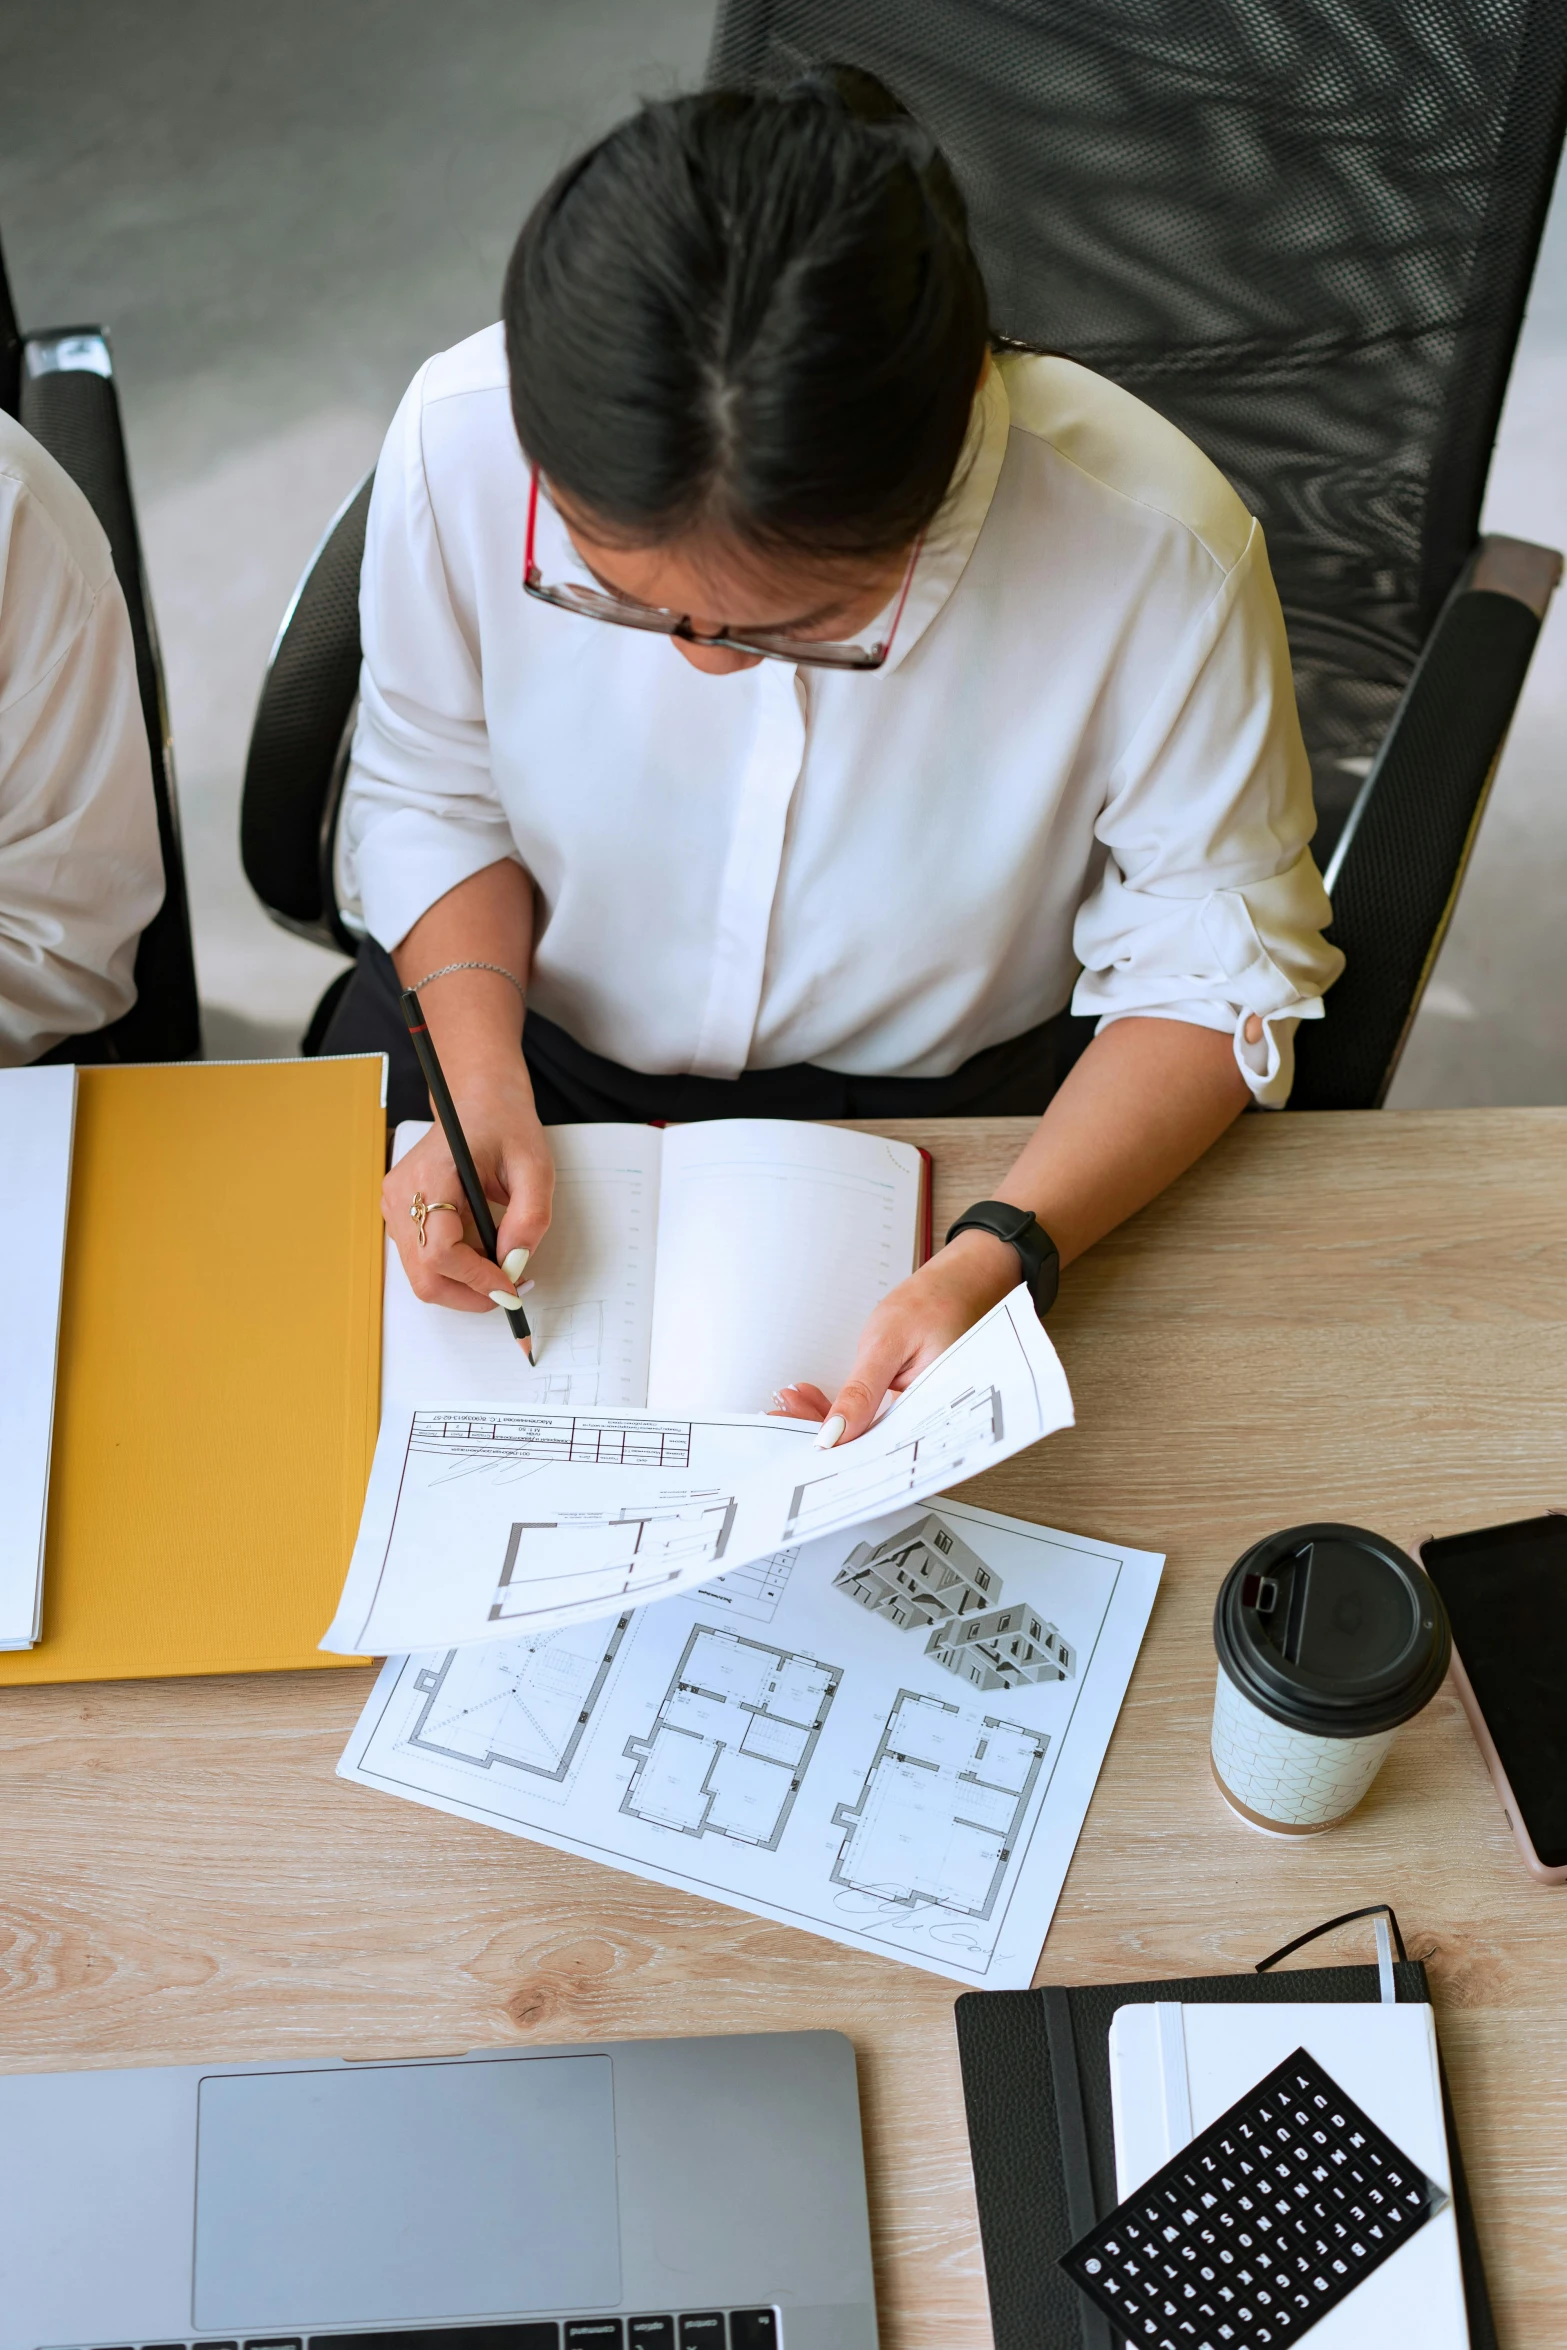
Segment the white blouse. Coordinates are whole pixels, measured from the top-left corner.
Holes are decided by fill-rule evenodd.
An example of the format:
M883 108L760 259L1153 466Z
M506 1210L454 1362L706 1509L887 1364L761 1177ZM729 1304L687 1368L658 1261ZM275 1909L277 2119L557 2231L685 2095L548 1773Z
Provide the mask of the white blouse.
M133 966L139 935L162 902L164 883L146 729L139 697L129 618L104 534L81 490L21 425L0 410L0 1067L26 1064L70 1035L97 1031L135 1001Z
M1314 813L1283 624L1259 529L1216 469L1180 433L1127 393L1063 359L1002 357L979 391L964 465L920 556L889 661L876 673L835 673L770 662L724 677L698 673L663 639L565 614L525 596L521 583L528 476L511 417L499 326L426 363L397 411L377 471L362 580L363 695L340 833L340 875L372 935L390 949L440 896L489 863L514 855L535 881L539 916L529 1001L589 1049L641 1071L716 1075L807 1061L848 1073L939 1076L1071 1004L1101 1019L1155 1015L1229 1032L1252 1093L1271 1106L1288 1095L1296 1021L1315 1017L1343 959L1320 935L1330 907L1309 851ZM538 561L546 579L582 576L558 517L540 500ZM1265 1023L1260 1046L1241 1035L1249 1014Z

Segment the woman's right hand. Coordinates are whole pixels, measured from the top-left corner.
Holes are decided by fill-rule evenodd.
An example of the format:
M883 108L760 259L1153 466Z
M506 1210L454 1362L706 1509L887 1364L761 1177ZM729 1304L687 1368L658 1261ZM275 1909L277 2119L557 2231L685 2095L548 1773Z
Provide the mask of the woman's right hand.
M382 1195L383 1215L413 1290L423 1300L470 1312L489 1312L523 1280L527 1260L549 1227L555 1170L520 1053L513 1067L487 1073L482 1083L454 1093L459 1119L497 1223L500 1270L481 1254L452 1157L438 1122L386 1175ZM416 1192L428 1203L455 1203L462 1215L438 1212L427 1215L425 1244L421 1249L412 1205Z

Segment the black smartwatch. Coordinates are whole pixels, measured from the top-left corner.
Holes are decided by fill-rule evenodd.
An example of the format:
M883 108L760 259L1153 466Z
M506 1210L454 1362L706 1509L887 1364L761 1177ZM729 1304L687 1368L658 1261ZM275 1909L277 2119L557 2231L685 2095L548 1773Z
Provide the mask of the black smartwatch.
M976 1203L951 1225L945 1237L948 1243L964 1230L983 1230L1014 1248L1022 1266L1023 1278L1041 1321L1056 1298L1059 1280L1059 1258L1057 1248L1030 1211L1003 1202L988 1200Z

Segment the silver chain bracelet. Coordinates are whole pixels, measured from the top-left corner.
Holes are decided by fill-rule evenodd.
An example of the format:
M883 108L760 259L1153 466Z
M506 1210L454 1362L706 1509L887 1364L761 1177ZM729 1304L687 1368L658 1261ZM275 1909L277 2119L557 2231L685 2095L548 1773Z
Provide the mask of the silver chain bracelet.
M439 978L462 971L488 971L507 980L526 1004L526 992L522 982L502 967L485 961L459 961L443 966L429 973L414 984L413 992L418 993Z

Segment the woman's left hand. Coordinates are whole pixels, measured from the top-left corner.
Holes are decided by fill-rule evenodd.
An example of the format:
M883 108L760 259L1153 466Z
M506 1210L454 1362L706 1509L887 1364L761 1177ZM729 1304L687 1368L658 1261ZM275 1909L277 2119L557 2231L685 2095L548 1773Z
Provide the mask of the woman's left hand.
M962 1233L884 1298L867 1321L850 1373L833 1398L808 1382L779 1389L778 1408L789 1415L824 1422L817 1442L825 1447L856 1438L870 1427L887 1393L905 1388L920 1372L1017 1285L1021 1273L1016 1251L990 1234L973 1230Z

